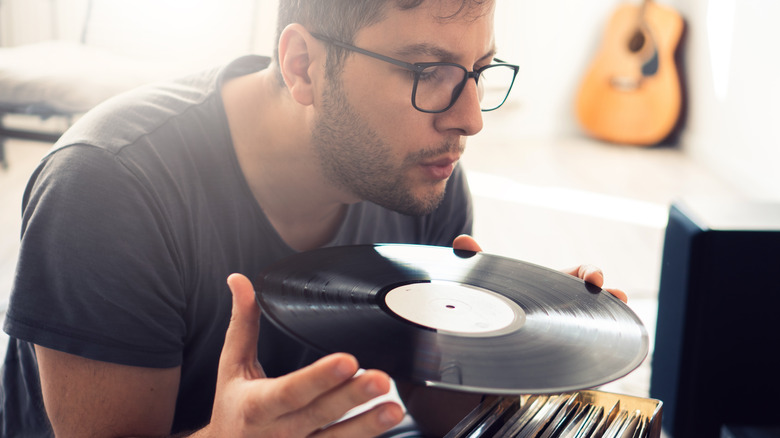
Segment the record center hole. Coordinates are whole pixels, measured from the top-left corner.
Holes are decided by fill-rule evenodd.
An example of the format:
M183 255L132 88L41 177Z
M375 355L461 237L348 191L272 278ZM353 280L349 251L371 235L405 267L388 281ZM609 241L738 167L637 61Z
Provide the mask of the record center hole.
M451 309L455 309L455 306L450 304L449 304L445 306L447 307L445 308Z

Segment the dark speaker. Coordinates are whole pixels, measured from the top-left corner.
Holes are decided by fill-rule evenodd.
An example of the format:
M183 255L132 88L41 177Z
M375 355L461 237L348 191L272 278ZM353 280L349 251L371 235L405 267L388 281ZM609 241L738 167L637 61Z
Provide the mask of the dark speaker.
M700 437L718 437L723 425L732 424L763 427L780 425L780 291L780 204L687 201L671 205L665 237L658 301L658 311L649 396L664 402L663 426L666 433L675 438Z

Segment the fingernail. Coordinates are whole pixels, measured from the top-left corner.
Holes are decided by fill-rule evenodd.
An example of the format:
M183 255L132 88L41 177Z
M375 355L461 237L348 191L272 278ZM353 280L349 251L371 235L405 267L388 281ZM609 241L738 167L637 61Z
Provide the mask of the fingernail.
M334 370L336 376L340 378L345 379L352 377L355 373L354 367L346 360L341 360L337 365Z
M394 426L399 423L401 419L398 415L398 410L393 407L387 406L382 408L379 414L378 418L381 423L384 427L390 427Z
M378 385L377 382L371 381L366 385L365 390L367 396L373 397L377 397L382 395L386 393L387 391Z

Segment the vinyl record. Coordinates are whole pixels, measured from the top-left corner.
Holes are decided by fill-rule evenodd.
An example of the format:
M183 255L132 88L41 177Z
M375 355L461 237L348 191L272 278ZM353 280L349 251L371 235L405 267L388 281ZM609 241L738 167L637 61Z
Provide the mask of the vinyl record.
M645 327L629 307L606 291L569 275L540 266L500 256L421 245L384 244L326 248L300 253L267 268L256 282L257 298L265 316L284 332L323 353L346 352L355 355L363 368L381 369L397 379L436 387L487 394L556 393L594 387L624 376L638 366L648 353L648 336Z

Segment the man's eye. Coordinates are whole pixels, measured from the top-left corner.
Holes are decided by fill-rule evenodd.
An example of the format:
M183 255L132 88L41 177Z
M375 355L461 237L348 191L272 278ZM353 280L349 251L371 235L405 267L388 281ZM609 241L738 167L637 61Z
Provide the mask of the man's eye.
M443 68L442 66L432 66L426 68L420 72L418 81L434 81L441 80L442 76Z

